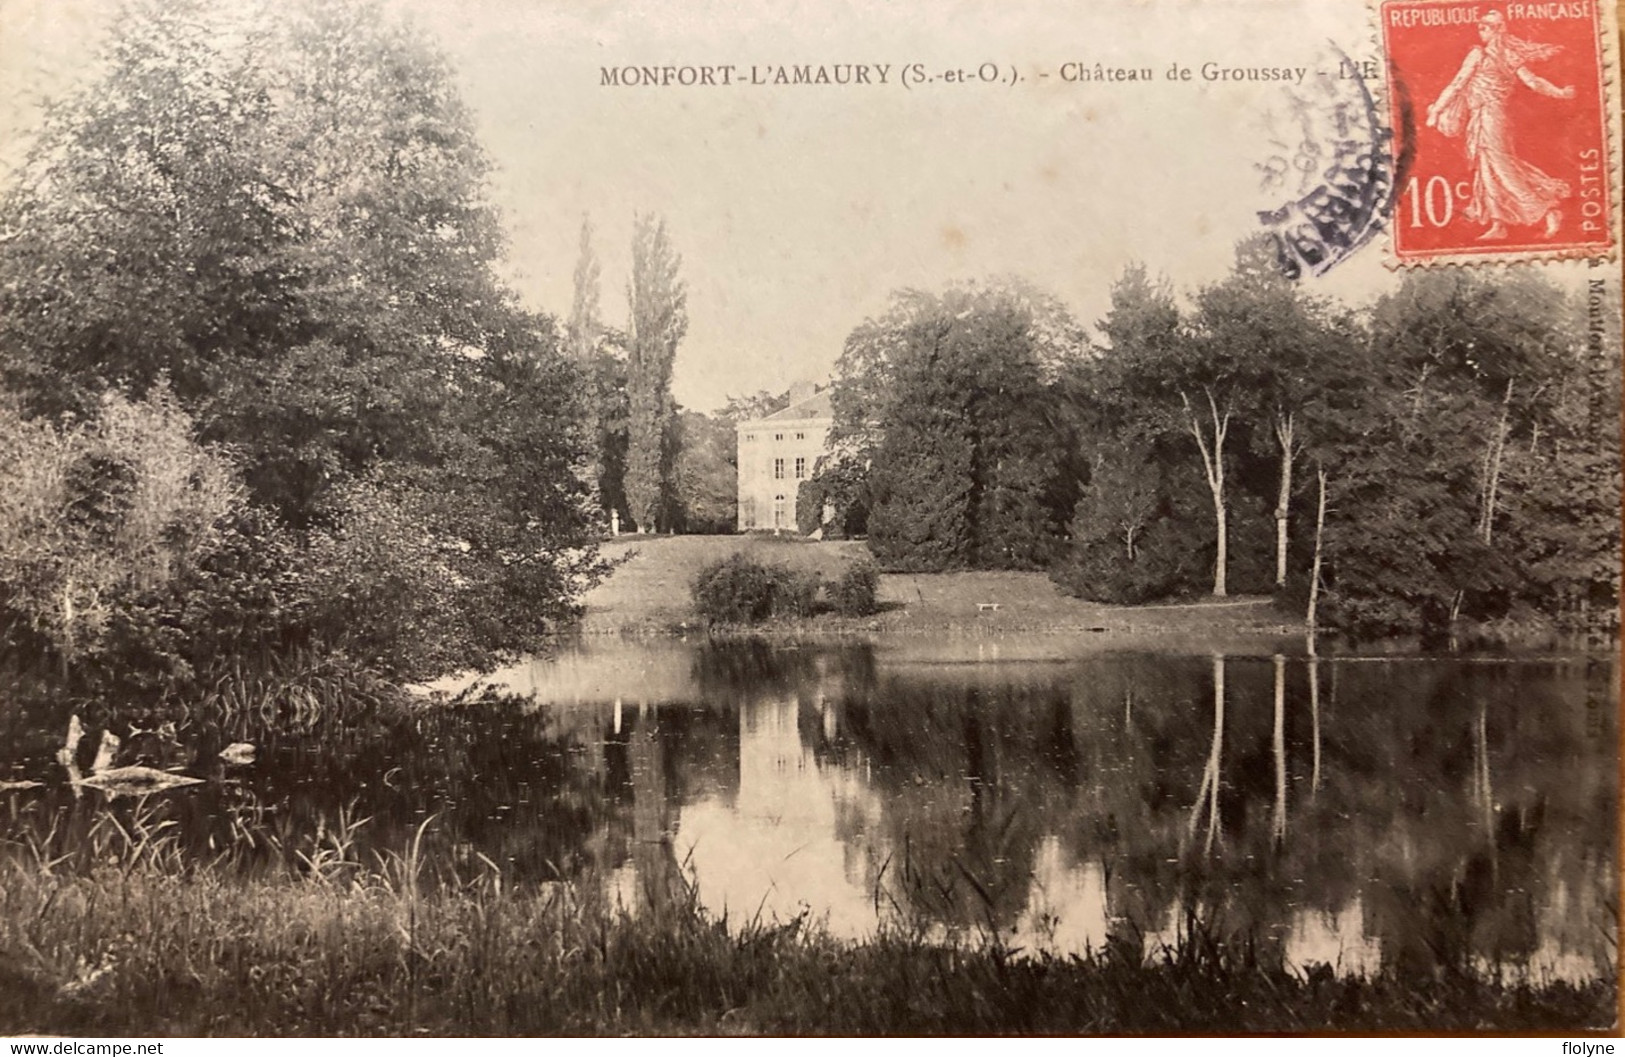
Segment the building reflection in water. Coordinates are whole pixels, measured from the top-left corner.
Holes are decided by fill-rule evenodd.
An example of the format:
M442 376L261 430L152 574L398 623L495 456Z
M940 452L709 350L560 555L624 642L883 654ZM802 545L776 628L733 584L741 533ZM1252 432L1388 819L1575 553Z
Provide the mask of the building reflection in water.
M875 872L875 847L863 838L879 830L880 800L853 768L821 765L803 742L800 726L801 707L795 698L779 698L745 704L739 710L738 787L732 803L712 796L684 806L674 842L677 857L691 869L702 904L713 914L742 922L784 923L805 914L840 938L859 938L872 934L878 918L868 882ZM819 707L822 728L833 731L833 710Z
M1096 952L1106 949L1110 928L1105 874L1101 863L1071 863L1059 837L1052 834L1044 838L1034 858L1032 883L1028 897L1010 939L1013 945L1028 949L1067 952Z
M1290 965L1304 967L1320 964L1331 966L1341 976L1370 977L1382 967L1380 939L1367 934L1363 901L1357 896L1337 912L1299 906L1293 912L1284 945L1285 962Z
M1261 955L1301 969L1323 964L1344 975L1370 975L1389 965L1432 971L1446 957L1465 967L1576 981L1607 971L1613 960L1611 835L1585 834L1586 811L1612 812L1611 759L1576 741L1563 672L1539 671L1531 684L1470 667L1344 665L1326 658L1121 658L1074 673L1023 664L989 664L984 649L980 664L890 671L871 662L857 680L836 651L804 653L785 671L771 652L701 658L698 681L667 690L706 698L704 722L683 701L603 707L603 771L625 800L606 883L615 899L634 911L693 891L707 911L736 923L778 924L802 918L840 938L865 938L890 921L934 937L994 935L1008 946L1066 954L1116 950L1152 960L1179 949L1191 924L1246 935ZM1407 713L1371 711L1399 686L1415 704ZM1541 710L1515 708L1534 685ZM1549 759L1578 768L1563 782Z

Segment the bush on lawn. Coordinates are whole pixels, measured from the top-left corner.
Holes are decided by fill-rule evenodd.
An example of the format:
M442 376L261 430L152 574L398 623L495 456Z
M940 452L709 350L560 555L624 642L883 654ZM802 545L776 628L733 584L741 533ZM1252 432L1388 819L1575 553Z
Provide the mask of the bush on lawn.
M878 566L871 561L864 560L848 568L829 588L830 602L836 612L845 616L868 616L878 611L877 593L880 575Z
M776 616L806 616L812 614L822 580L817 572L800 572L778 563L762 563L740 553L705 566L696 577L692 589L695 606L701 616L711 623L754 623Z

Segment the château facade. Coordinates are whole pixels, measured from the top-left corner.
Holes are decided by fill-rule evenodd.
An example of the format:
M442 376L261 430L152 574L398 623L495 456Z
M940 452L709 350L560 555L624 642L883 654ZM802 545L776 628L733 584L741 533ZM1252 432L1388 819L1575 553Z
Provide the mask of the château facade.
M796 496L801 483L813 474L818 459L826 454L828 434L834 421L830 393L806 384L791 388L791 403L780 411L760 419L741 422L736 426L738 437L738 528L741 532L762 530L795 532L797 528Z

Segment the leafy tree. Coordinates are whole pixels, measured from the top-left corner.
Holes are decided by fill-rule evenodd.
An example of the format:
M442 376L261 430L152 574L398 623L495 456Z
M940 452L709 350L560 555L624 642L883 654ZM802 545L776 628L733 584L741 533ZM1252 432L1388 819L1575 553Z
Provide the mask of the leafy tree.
M1188 492L1198 486L1193 476L1176 470L1190 458L1189 437L1161 380L1169 362L1187 354L1184 321L1168 282L1152 277L1141 263L1130 263L1113 287L1110 310L1097 326L1106 343L1098 355L1073 362L1059 380L1083 465L1076 473L1083 486L1072 508L1068 547L1052 568L1052 576L1068 592L1104 602L1140 602L1194 589L1195 560L1212 553L1211 535L1203 541Z
M588 360L596 349L603 327L599 317L600 283L601 267L592 246L592 225L589 218L584 217L580 233L577 264L573 276L573 302L568 328L568 343L571 357L579 362Z
M1618 600L1618 358L1594 354L1583 342L1585 305L1530 271L1485 275L1453 270L1411 273L1363 314L1335 310L1274 275L1266 256L1243 244L1231 275L1196 292L1191 312L1182 315L1169 289L1132 266L1113 290L1112 310L1101 325L1110 348L1062 373L1073 423L1090 458L1067 552L1051 572L1071 592L1107 601L1139 601L1187 591L1191 561L1204 553L1213 559L1215 594L1229 577L1309 593L1327 625L1364 633L1445 629L1459 623L1539 613L1575 621L1611 620ZM1203 539L1190 534L1200 467L1214 526ZM1313 508L1313 535L1291 534L1291 510ZM1295 470L1305 459L1314 472L1306 489ZM1273 578L1261 558L1274 550ZM1273 520L1274 548L1264 539Z
M1531 424L1526 443L1508 448L1509 462L1504 543L1518 558L1525 574L1527 600L1573 623L1602 630L1617 630L1621 554L1618 515L1621 491L1619 450L1621 373L1619 359L1605 354L1606 340L1589 345L1576 341L1571 356L1562 357L1561 372L1550 386L1549 418ZM1584 319L1582 302L1576 301L1574 316ZM1576 324L1576 335L1586 328Z
M1360 510L1357 523L1333 518L1326 532L1328 615L1333 622L1366 630L1445 628L1464 618L1491 619L1506 615L1525 598L1556 609L1563 605L1536 582L1567 562L1551 559L1597 527L1597 549L1583 545L1575 552L1580 568L1610 551L1606 536L1617 538L1617 508L1600 514L1617 479L1617 441L1607 413L1600 418L1609 439L1580 444L1563 455L1563 444L1577 440L1592 366L1600 366L1599 380L1618 367L1586 364L1573 305L1562 291L1528 272L1489 277L1451 270L1407 275L1396 291L1378 300L1371 319L1375 404L1365 432L1337 459L1334 506ZM1540 497L1553 481L1574 487L1577 502L1560 515ZM1595 486L1570 476L1588 463L1586 449L1597 453ZM1609 577L1599 585L1603 599L1613 595Z
M842 536L850 537L866 535L871 499L871 478L869 465L857 459L839 453L818 459L813 474L799 485L797 502L798 529L807 536L822 526L831 537ZM823 520L826 504L832 509L833 518L826 524Z
M926 375L914 382L917 401L902 402L889 422L874 464L874 500L869 519L869 547L883 566L901 570L934 571L964 566L974 546L970 514L973 483L970 468L975 453L960 416L952 407L932 408L932 396L949 396Z
M1067 592L1086 599L1117 604L1137 604L1199 591L1204 572L1211 569L1211 545L1204 528L1200 489L1193 468L1181 460L1165 471L1148 447L1117 446L1098 441L1090 479L1075 507L1068 548L1052 566L1051 577Z
M1134 563L1143 547L1143 537L1157 514L1161 489L1160 470L1149 458L1146 451L1124 448L1109 458L1103 453L1097 453L1088 496L1089 520L1110 532L1113 538L1121 540L1124 561Z
M1059 414L1045 375L1050 372L1040 315L1020 289L998 286L953 288L940 295L905 290L895 295L888 314L859 326L847 341L833 395L836 417L832 438L846 459L870 462L869 543L882 562L899 568L1030 567L1043 561L1058 530L1059 514L1046 503L1058 468L1056 435Z
M398 672L427 673L456 653L471 664L506 650L568 610L568 598L595 575L577 466L584 448L573 395L581 388L550 324L518 309L495 273L502 231L485 195L486 162L445 60L371 3L265 5L233 14L199 0L129 0L94 84L55 104L0 210L9 238L0 242L0 377L28 415L99 417L108 390L139 400L165 386L206 443L230 449L257 515L237 519L238 529L268 532L266 554L287 554L280 532L293 531L296 551L361 537L361 526L399 522L399 539L419 539L444 561L451 603L391 637L380 630L390 615L375 607L354 612L370 628L319 621L335 600L311 598L299 607L316 639L370 638L375 647L361 658ZM469 647L432 656L432 635ZM390 575L413 577L406 553Z
M676 464L676 487L679 504L679 526L686 532L724 533L733 531L737 523L736 509L738 488L736 455L737 435L729 422L694 411L682 410L678 422L680 441Z
M673 502L676 408L669 389L676 350L687 329L686 288L679 276L680 258L672 248L663 219L650 214L635 217L632 278L628 289L631 323L628 369L629 426L625 486L632 515L640 531L655 531Z
M1196 443L1212 500L1216 546L1212 594L1223 597L1227 592L1230 530L1230 460L1226 445L1236 431L1255 435L1267 420L1281 448L1282 491L1276 506L1278 553L1284 553L1292 463L1297 442L1288 385L1271 386L1279 373L1289 374L1302 357L1298 325L1302 316L1294 289L1280 277L1267 250L1257 243L1243 243L1238 249L1236 265L1227 279L1198 291L1188 339L1176 354L1151 369L1161 368L1160 384L1177 395L1182 411L1182 425ZM1277 369L1276 355L1287 357ZM1281 398L1269 400L1272 387Z
M513 315L489 268L501 246L495 215L483 200L485 162L443 60L363 5L298 5L256 18L239 44L205 4L133 1L114 32L105 79L55 107L3 208L9 227L25 234L0 248L4 293L5 378L33 412L89 411L107 387L140 396L163 378L198 420L205 439L230 443L240 454L251 493L300 526L320 516L323 489L381 459L433 457L423 441L447 412L448 378Z
M1293 472L1306 438L1308 405L1315 399L1321 364L1342 354L1327 312L1280 275L1266 246L1243 242L1229 276L1198 291L1189 314L1181 314L1167 285L1150 280L1142 266L1131 265L1114 288L1112 309L1100 327L1111 344L1102 369L1093 372L1098 420L1093 430L1106 452L1145 447L1158 462L1195 456L1211 506L1212 594L1222 596L1230 590L1238 513L1258 507L1263 461L1274 461L1275 584L1280 587L1287 579ZM1244 575L1257 564L1251 517L1240 522Z
M757 393L746 396L730 396L723 408L718 414L719 418L732 424L760 419L784 409L789 405L789 390L776 394L760 389Z
M1059 418L1050 389L1044 382L1045 367L1032 315L1019 306L988 309L965 320L967 351L973 359L964 366L971 393L967 411L973 455L970 515L974 540L971 563L980 568L1033 568L1048 560L1064 511L1047 506L1053 480L1059 472Z
M1200 292L1194 320L1205 356L1223 349L1231 376L1247 388L1239 409L1247 413L1248 434L1258 454L1273 457L1279 467L1274 498L1275 546L1274 584L1284 588L1287 579L1294 472L1318 410L1322 388L1335 382L1351 352L1347 329L1337 327L1329 308L1308 298L1299 286L1280 273L1271 248L1255 241L1241 244L1230 276Z
M940 310L938 297L922 290L905 289L894 292L888 312L861 324L848 336L836 368L837 382L831 393L835 419L830 438L834 446L857 456L877 448L894 402L901 398L894 371L909 358L903 341L910 318ZM961 304L1002 305L1024 317L1024 354L1041 382L1048 385L1084 354L1088 346L1083 332L1060 299L1019 278L1003 277L980 283L970 283L948 290L942 297Z

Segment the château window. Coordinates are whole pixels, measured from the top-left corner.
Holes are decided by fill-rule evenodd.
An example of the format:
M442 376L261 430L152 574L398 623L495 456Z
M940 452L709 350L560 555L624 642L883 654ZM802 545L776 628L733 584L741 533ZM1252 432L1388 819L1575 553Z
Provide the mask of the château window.
M799 441L805 439L805 432L797 432L795 435L795 439Z
M774 529L781 529L785 526L786 520L786 497L781 494L775 496L774 503Z
M784 433L778 433L774 437L775 441L783 441L784 437Z
M796 457L794 467L794 473L795 479L800 480L806 478L806 459L803 457Z
M774 479L783 479L785 475L785 460L782 458L774 458Z

